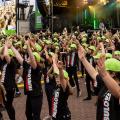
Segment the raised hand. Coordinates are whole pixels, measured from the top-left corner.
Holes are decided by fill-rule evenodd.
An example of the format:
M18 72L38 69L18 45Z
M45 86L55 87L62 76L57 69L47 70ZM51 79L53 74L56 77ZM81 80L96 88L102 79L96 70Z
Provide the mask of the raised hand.
M83 47L79 44L78 47L78 56L81 61L84 57L85 59L85 51Z
M58 61L57 65L58 67L58 69L63 69L63 62L62 61Z
M30 41L28 40L26 41L25 42L26 45L30 45Z
M107 71L105 69L105 56L103 54L97 62L98 73L99 73L101 77L105 77Z

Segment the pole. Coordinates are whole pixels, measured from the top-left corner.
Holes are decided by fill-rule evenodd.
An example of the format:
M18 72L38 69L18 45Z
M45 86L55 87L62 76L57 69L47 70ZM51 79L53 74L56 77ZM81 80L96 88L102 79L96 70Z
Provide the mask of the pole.
M52 1L52 36L53 34L53 0Z
M18 36L19 33L19 0L16 0L16 32Z

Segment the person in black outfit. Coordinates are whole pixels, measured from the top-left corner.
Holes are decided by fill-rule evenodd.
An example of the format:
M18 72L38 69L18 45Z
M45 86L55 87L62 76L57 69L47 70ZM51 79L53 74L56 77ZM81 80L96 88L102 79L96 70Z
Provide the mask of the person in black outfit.
M11 47L11 48L13 51L18 61L22 66L23 64L23 72L24 88L24 92L26 96L27 94L26 107L26 114L27 120L40 120L40 116L42 105L43 94L40 80L41 80L42 71L38 63L40 62L40 57L38 53L37 52L33 52L32 54L32 51L30 47L31 45L30 40L28 41L26 41L27 49L29 57L27 62L25 61L24 60L16 49L12 46Z
M120 92L120 78L119 74L120 70L120 61L117 60L113 58L109 59L105 61L105 55L100 58L97 63L98 67L98 73L95 69L87 60L84 53L84 50L81 45L79 45L78 54L79 54L79 58L82 62L85 68L90 75L93 79L95 85L97 82L97 87L96 85L98 98L97 105L96 120L119 120L120 118L120 106L119 102L120 96L119 90ZM110 72L107 72L108 71Z
M65 59L66 71L68 72L70 80L70 84L73 88L76 84L77 92L77 96L78 98L81 94L81 93L78 80L77 72L79 64L78 57L78 55L76 51L77 46L75 47L71 47L71 50L70 51L66 53ZM74 76L74 80L73 78Z
M2 52L3 50L3 54L1 56L0 63L1 69L2 67L2 72L1 83L2 83L4 87L6 92L4 100L4 104L7 111L8 115L10 119L11 120L15 120L15 110L12 104L13 102L15 90L15 79L16 65L14 61L13 55L14 57L14 55L11 49L8 49L9 45L7 41L4 46Z
M70 94L71 96L72 92L71 89L68 79L69 81L68 73L64 70L63 69L63 63L61 61L57 62L56 55L54 55L53 58L53 68L56 78L55 76L56 80L56 85L55 89L53 93L52 102L52 120L71 120L71 113L69 109L67 101Z
M85 71L86 75L86 79L85 77L87 91L88 96L83 100L91 100L92 94L91 85L91 81L93 84L93 79L91 77L88 73L89 72ZM94 51L91 49L89 49L87 54L86 55L87 60L88 60L93 67L95 67L95 64L93 56Z
M52 59L52 52L49 52L48 54L47 49L44 49L45 53L45 63L44 76L45 86L45 90L47 98L49 111L49 116L47 116L43 119L47 119L51 118L52 114L51 108L52 106L52 95L56 85L55 78L53 74Z

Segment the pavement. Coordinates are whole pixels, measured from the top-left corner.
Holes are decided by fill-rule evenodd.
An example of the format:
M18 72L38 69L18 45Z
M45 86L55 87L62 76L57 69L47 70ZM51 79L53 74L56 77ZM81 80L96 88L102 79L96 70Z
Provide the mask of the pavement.
M96 97L92 97L92 100L88 101L83 101L83 100L86 96L86 89L84 80L80 80L80 85L82 92L82 93L81 97L77 98L76 95L76 87L74 90L74 95L70 96L68 102L70 110L72 114L72 120L95 120L96 112L96 107L95 105L96 101ZM26 97L23 92L23 88L20 88L20 90L22 93L23 94L19 97L14 99L14 105L16 113L16 120L26 120L25 113L25 105ZM46 98L45 93L44 91L44 94L43 103L41 117L42 119L46 116L48 115L48 107ZM8 116L6 111L2 111L4 120L9 120ZM43 84L43 88L44 90L44 86Z

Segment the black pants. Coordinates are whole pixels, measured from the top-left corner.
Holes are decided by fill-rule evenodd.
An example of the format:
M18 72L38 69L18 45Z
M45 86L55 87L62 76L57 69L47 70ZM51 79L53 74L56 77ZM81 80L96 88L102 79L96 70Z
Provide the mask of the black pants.
M27 95L26 106L26 114L27 120L41 120L40 117L42 105L43 95L44 94L40 94L42 95L36 96Z
M92 79L87 73L86 75L86 80L85 78L86 83L87 93L89 98L91 98L91 83Z
M82 78L84 75L84 66L82 62L81 63L81 68Z
M52 113L52 108L51 110L52 106L52 100L53 92L55 88L54 84L53 86L52 83L46 83L45 86L45 90L47 98L49 110L49 114L51 117Z
M68 72L70 84L73 88L74 87L76 83L77 91L80 91L79 83L78 82L77 71L77 67L67 67L66 70ZM73 79L74 76L74 81ZM75 84L74 82L75 80Z
M13 102L15 90L14 89L12 90L6 90L6 99L4 99L4 104L7 111L8 115L10 119L11 120L15 120L15 110L12 104Z
M16 82L15 84L15 92L19 92L19 89Z

